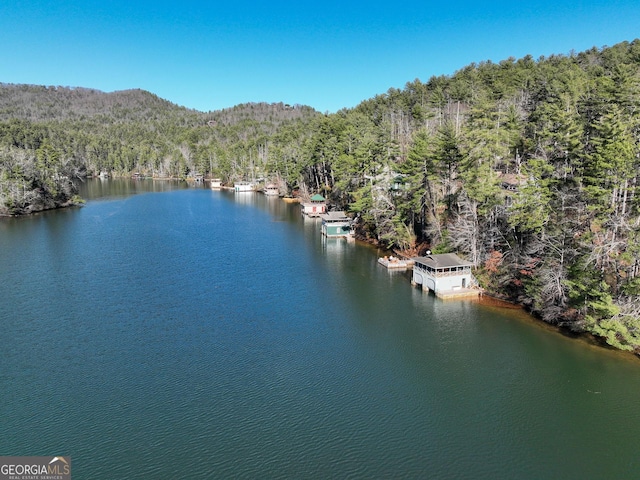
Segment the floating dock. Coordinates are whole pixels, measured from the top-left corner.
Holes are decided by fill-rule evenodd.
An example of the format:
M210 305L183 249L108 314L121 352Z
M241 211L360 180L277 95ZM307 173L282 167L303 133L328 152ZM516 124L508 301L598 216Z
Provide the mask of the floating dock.
M410 268L412 268L414 263L413 260L407 260L392 256L386 256L378 258L378 263L387 268L388 269L400 270L404 270Z

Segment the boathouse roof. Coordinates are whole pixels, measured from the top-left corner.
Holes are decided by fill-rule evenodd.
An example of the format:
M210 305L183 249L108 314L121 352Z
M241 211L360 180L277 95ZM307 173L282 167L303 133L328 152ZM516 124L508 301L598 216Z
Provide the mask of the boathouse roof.
M321 213L320 217L322 220L330 222L334 222L349 221L349 217L346 215L344 211L333 211L322 214Z
M431 267L435 269L463 266L472 266L472 263L461 259L454 253L449 253L445 254L432 254L422 257L415 257L414 261Z
M324 202L325 200L325 199L322 195L318 194L314 194L310 199L311 202Z

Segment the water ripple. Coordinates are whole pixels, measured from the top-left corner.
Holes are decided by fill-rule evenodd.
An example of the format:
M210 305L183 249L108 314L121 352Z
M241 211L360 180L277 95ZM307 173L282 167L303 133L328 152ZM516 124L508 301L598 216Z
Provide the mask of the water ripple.
M45 215L4 230L0 252L0 316L4 345L0 359L0 452L13 455L70 453L77 478L514 478L627 477L638 469L635 445L640 444L640 374L634 365L596 355L507 316L463 302L439 302L411 288L406 278L379 270L369 249L345 243L323 243L314 224L303 223L296 211L255 198L252 209L235 203L234 197L203 190L178 190L91 203L69 215ZM272 223L272 215L290 220Z

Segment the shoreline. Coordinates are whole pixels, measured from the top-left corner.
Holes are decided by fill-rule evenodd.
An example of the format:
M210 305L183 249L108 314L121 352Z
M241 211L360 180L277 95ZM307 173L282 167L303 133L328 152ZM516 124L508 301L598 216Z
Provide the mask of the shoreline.
M599 347L604 350L618 353L640 361L640 352L624 350L615 347L608 344L603 337L599 337L589 332L576 332L564 326L547 322L527 309L526 305L502 298L498 293L481 289L481 293L477 297L466 299L485 306L513 310L519 310L530 318L535 324L560 334L567 338L581 341L587 345ZM32 209L28 207L18 213L6 213L0 210L0 218L19 218L52 211L84 206L86 200L76 197L59 204L47 207L45 202L41 208ZM361 235L356 234L355 241L384 252L405 259L413 258L410 253L384 248L374 239ZM169 181L189 181L184 179L165 177L145 177L143 179ZM126 179L131 177L123 176L121 177L108 177L112 179ZM90 176L85 179L100 180L98 176ZM421 247L420 245L411 250L417 252ZM291 200L283 197L284 202Z
M28 207L24 211L17 213L5 213L0 210L0 218L15 218L26 217L37 214L50 211L59 210L76 207L83 207L85 203L84 198L79 200L70 200L61 204L43 208L32 209Z
M568 339L575 340L592 347L596 347L604 351L612 352L635 361L640 361L640 352L620 349L608 344L604 338L597 336L590 332L576 332L564 326L547 322L534 313L528 310L526 305L502 298L498 293L481 288L481 293L476 297L465 299L469 301L476 302L484 306L519 311L526 315L531 322L541 328L557 333ZM412 256L394 249L389 250L381 247L375 240L368 239L361 235L356 238L360 242L387 253L392 254L401 258L408 259ZM418 245L417 250L421 249Z

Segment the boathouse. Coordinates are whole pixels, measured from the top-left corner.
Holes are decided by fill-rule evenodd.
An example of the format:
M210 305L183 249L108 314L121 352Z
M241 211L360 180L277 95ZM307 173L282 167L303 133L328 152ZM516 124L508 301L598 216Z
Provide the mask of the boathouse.
M322 235L329 238L338 237L353 238L354 233L351 219L342 211L333 211L320 215L322 222L321 229Z
M455 253L449 253L445 254L429 254L423 257L415 257L413 266L412 281L412 285L421 285L423 291L429 290L433 291L437 296L445 298L455 296L478 295L478 290L472 288L474 283L472 272L472 263L461 259Z
M270 183L269 185L268 183L264 189L264 194L267 196L279 196L279 188L277 184Z
M236 193L249 192L253 192L254 190L254 185L250 182L244 181L234 182L234 190Z
M310 201L302 203L302 214L311 217L318 217L326 212L326 203L325 199L322 195L318 194L314 194L310 199Z

